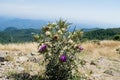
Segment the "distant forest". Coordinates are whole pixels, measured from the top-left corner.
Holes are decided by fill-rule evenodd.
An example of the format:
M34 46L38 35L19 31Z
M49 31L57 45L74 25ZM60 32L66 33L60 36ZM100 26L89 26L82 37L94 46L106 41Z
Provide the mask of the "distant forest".
M4 31L0 31L0 43L14 43L25 42L29 42L34 41L33 38L32 32L33 33L38 33L41 31L37 29L31 29L33 28L27 29L19 29L12 27L8 27L10 28L6 28Z
M19 29L12 27L8 27L10 28L6 28L4 31L0 31L0 43L17 43L28 42L32 42L34 41L32 33L35 33L40 34L40 30L38 29L31 29L33 28L27 29ZM83 34L82 40L120 40L120 28L110 28L108 29L100 29L92 30L84 31L84 36Z
M83 38L85 38L89 40L120 40L120 28L110 28L108 29L100 29L91 31L85 32Z

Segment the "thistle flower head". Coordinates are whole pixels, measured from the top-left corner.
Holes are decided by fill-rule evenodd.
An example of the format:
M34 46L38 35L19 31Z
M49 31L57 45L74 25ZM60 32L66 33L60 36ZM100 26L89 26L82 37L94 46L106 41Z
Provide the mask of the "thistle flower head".
M78 45L73 46L77 49L79 49L81 52L84 48L83 47L79 45Z
M79 46L80 51L84 50L83 49L83 47L81 46Z
M54 35L53 39L56 40L60 39L59 38L59 35Z
M67 56L63 54L63 55L60 56L60 60L63 62L66 62L67 58Z
M42 52L46 50L47 48L48 47L44 44L45 45L42 45L39 49L40 52Z

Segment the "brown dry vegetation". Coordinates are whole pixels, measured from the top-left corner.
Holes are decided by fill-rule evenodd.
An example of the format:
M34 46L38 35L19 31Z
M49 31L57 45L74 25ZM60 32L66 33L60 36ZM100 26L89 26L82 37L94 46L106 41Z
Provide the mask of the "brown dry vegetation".
M86 56L90 58L96 58L102 56L114 58L118 58L119 56L120 55L116 54L116 49L119 48L120 48L120 41L114 41L110 40L112 41L108 40L110 41L104 40L105 41L100 41L100 45L97 44L90 41L83 43L82 45L84 49L84 54L83 54L86 59L85 55ZM15 44L3 44L5 45L1 44L0 45L0 51L20 51L24 53L37 52L38 50L37 51L38 47L38 44L36 43L19 43Z
M3 44L5 45L1 44L0 45L0 50L3 51L20 51L24 53L28 53L32 52L37 51L38 47L37 48L38 44L36 43L17 43L15 44L13 43L9 44Z
M88 57L87 58L87 59L90 58L92 59L102 57L102 56L112 58L119 58L120 57L119 54L116 53L116 49L119 48L120 48L120 41L114 41L110 40L112 41L108 40L110 41L104 40L105 41L100 41L100 44L99 45L95 43L91 42L87 42L82 44L83 48L84 47L86 55L85 53L84 58Z

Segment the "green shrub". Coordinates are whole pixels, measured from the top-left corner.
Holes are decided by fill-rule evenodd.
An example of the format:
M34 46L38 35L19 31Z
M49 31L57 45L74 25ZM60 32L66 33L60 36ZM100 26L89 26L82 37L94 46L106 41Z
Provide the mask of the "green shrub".
M116 35L112 38L115 40L119 40L120 42L120 35Z
M45 58L46 67L45 76L45 80L72 80L76 78L77 79L76 77L79 77L79 75L76 75L78 70L77 65L78 65L80 61L81 62L79 58L77 57L80 53L81 51L82 53L83 47L79 44L80 42L80 38L82 37L83 33L81 30L73 30L73 32L69 32L68 29L70 28L70 24L65 21L61 20L57 21L59 22L54 23L50 23L43 27L41 33L43 33L39 35L39 37L38 42L40 43L39 46L39 50L40 54L43 54ZM73 72L74 69L74 74Z

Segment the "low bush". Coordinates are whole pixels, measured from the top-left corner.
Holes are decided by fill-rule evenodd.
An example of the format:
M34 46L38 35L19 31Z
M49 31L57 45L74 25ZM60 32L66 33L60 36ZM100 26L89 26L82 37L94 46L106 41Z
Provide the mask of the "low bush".
M80 76L76 74L79 74L77 65L82 63L78 56L82 51L83 50L84 50L80 43L80 38L82 37L83 33L81 30L75 30L75 29L71 32L69 32L70 24L63 20L60 20L55 23L50 23L43 27L40 35L36 35L34 36L35 40L39 42L39 48L38 46L39 52L39 53L44 55L45 59L44 62L46 65L46 70L44 75L45 79L46 80L71 80L79 78L80 80Z

